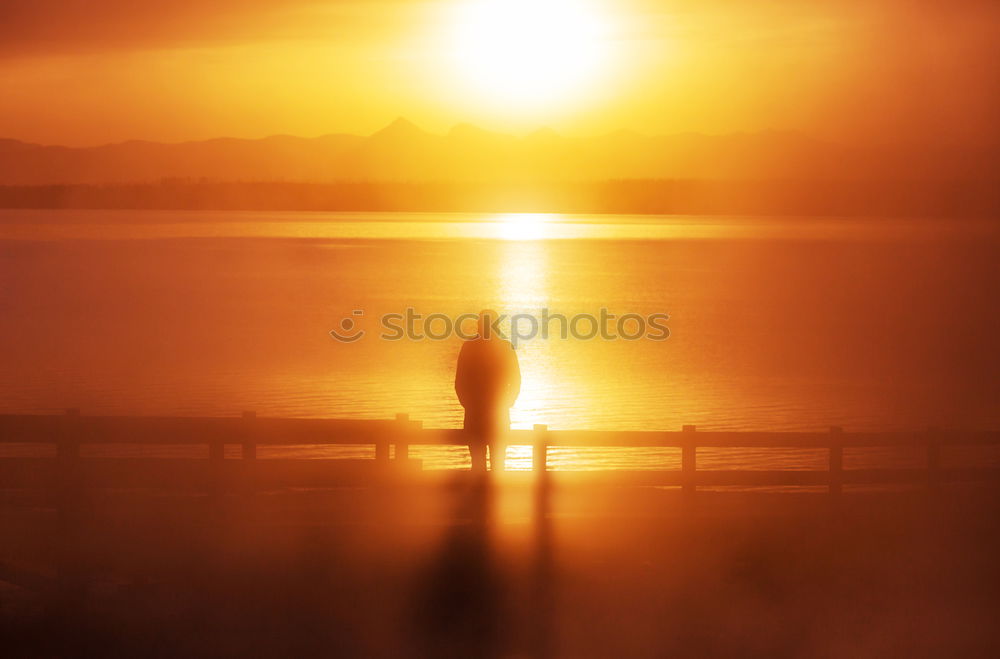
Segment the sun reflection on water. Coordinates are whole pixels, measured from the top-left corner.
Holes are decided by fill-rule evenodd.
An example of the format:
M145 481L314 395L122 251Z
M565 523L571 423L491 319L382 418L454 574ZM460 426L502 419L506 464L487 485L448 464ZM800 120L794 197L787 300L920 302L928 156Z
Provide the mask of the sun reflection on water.
M496 299L499 307L508 315L529 314L536 318L550 304L548 251L543 242L549 217L544 214L517 214L497 216L501 237L511 242L504 245L496 279L497 284ZM546 341L536 339L517 344L522 380L520 396L511 412L512 428L525 429L539 423L546 423L545 410L551 408L556 389L554 380L559 374L552 367L550 349ZM531 469L532 448L528 446L510 446L507 451L507 469L518 471Z
M542 213L510 213L498 216L490 221L498 225L498 237L505 240L518 241L529 241L542 240L550 237L550 223L556 220L555 215Z

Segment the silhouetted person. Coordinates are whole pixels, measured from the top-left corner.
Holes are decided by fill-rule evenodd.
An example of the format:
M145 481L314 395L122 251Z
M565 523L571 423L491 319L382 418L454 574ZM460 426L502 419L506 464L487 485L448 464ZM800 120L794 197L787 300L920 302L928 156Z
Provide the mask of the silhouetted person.
M504 470L504 437L510 426L509 411L519 393L521 381L518 360L512 345L497 334L491 324L499 317L493 310L480 311L478 322L478 336L463 343L458 360L455 384L456 393L465 410L464 428L468 437L473 471L486 471L486 451L488 446L492 470Z

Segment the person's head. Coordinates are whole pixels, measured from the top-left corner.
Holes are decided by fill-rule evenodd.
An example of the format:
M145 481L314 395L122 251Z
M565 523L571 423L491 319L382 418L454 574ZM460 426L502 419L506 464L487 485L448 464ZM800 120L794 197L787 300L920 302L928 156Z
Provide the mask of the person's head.
M497 338L497 333L493 327L499 317L498 313L491 309L485 309L480 311L477 323L477 328L478 336L485 339Z

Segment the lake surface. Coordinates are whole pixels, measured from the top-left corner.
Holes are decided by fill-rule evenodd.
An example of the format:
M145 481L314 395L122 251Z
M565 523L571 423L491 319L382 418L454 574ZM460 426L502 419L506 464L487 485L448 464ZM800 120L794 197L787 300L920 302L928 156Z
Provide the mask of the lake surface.
M670 314L668 340L536 339L518 345L524 383L511 419L515 428L546 422L551 428L672 429L693 423L701 429L822 430L834 424L849 430L919 430L930 426L1000 429L1000 272L998 223L985 221L704 217L3 210L0 216L0 412L45 413L76 407L90 414L239 415L386 418L405 411L429 427L458 427L462 414L453 392L453 372L461 340L386 341L378 338L378 318L387 313L440 313L452 317L489 306L506 313L555 314ZM677 460L668 450L557 454L554 466L653 467ZM441 449L420 453L433 466L460 466L468 458L459 450ZM368 334L353 343L338 342L328 334L349 316ZM808 465L824 456L767 454L755 465ZM749 452L705 457L744 465Z

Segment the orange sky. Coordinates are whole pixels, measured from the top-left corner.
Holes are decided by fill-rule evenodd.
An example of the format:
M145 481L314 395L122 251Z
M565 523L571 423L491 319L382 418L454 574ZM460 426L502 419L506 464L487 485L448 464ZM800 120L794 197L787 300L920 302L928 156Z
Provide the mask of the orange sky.
M124 0L5 0L0 7L0 136L45 143L84 145L133 139L175 141L223 136L252 137L281 133L309 136L337 132L370 133L401 114L430 130L441 131L460 121L521 134L545 124L567 134L596 134L625 128L650 133L795 130L841 140L1000 142L1000 3L976 0L945 3L853 0L804 2L581 0L600 21L600 62L583 71L571 93L528 99L488 93L494 71L461 71L464 56L454 51L461 1L415 2L336 0L165 0L150 4ZM550 86L542 78L539 90L564 82L557 67ZM523 53L515 39L508 42L511 54ZM570 8L574 0L555 0Z

